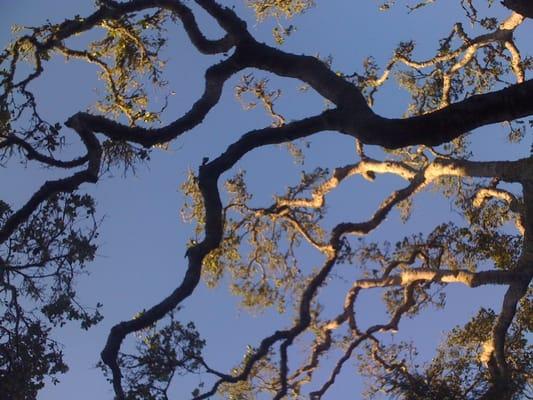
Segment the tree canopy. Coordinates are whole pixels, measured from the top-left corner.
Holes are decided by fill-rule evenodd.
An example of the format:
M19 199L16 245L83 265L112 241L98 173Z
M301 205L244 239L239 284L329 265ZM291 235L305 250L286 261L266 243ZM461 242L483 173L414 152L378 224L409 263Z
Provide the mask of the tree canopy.
M416 46L425 38L402 37L385 63L357 50L359 38L351 38L343 45L359 59L350 70L336 69L335 57L286 51L293 35L306 35L297 24L321 7L311 0L246 0L230 7L216 0L96 0L93 10L58 22L45 15L40 26L14 26L12 42L0 54L0 163L8 171L17 167L40 168L48 177L21 205L0 199L0 393L7 399L35 399L45 384L57 383L68 370L59 328L76 320L84 330L98 324L106 314L98 300L91 304L77 294L77 284L98 254L99 231L107 229L90 188L104 179L116 179L149 166L154 153L172 150L183 135L192 136L222 101L224 92L232 92L245 110L264 110L269 122L244 133L224 149L202 143L206 156L180 180L185 200L180 217L193 227L184 258L175 258L183 272L181 281L158 301L114 324L101 348L100 366L117 399L222 398L239 399L325 398L345 368L354 363L367 382L364 394L353 393L354 398L443 399L533 399L533 349L530 342L533 319L533 300L530 285L533 274L533 158L529 135L533 126L533 58L530 54L533 7L528 0L481 1L461 0L447 3L462 10L461 20L449 21L449 31L432 47L433 56L419 59ZM242 362L225 371L214 368L205 349L213 332L201 332L194 322L182 317L188 298L197 295L202 280L209 288L227 284L243 310L261 314L274 309L282 320L253 345L244 335ZM88 63L101 82L96 103L58 122L43 109L52 96L37 89L56 59L66 60L75 69ZM454 285L469 287L469 301L480 305L466 324L450 326L431 360L421 359L416 346L424 332L409 332L410 341L391 339L406 320L445 309ZM192 46L212 63L205 71L202 92L180 115L176 111L171 76L180 73L167 67L172 57L189 58L195 54L168 54L178 24ZM293 157L295 170L303 170L298 182L289 175L268 177L286 188L259 202L254 195L258 186L241 166L245 157L271 145L283 145ZM336 159L324 151L322 164L305 162L318 133L343 137L352 144L352 161L329 166ZM419 230L407 224L422 206L415 201L430 190L449 202L453 215L438 215L442 222ZM319 112L284 110L281 77L298 83L302 98L310 91L324 102ZM383 13L406 12L415 17L438 2L431 0L400 2L389 0L374 4ZM397 189L380 188L381 203L363 219L353 219L365 198L385 180L389 176ZM408 100L401 117L389 117L379 106L394 88ZM505 138L496 161L479 158L480 143L498 135ZM498 297L498 310L478 304L475 287L491 286ZM401 219L407 228L394 241L381 239L393 218ZM193 393L180 391L179 380L190 373L204 377ZM385 311L381 313L360 301L367 292L379 292ZM270 37L261 37L255 24L272 27ZM366 324L365 313L378 313L381 322ZM341 195L344 206L327 207L333 197ZM231 135L221 126L216 134Z

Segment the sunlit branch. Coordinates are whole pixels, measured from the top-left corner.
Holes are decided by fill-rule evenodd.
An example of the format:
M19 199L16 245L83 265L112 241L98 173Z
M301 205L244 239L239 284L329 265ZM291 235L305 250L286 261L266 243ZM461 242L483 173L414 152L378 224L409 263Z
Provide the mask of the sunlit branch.
M495 42L503 43L512 56L511 66L515 74L517 83L523 83L525 74L522 67L520 53L512 39L512 34L517 27L524 21L524 17L517 13L513 13L494 31L490 33L481 35L475 38L471 39L467 37L463 30L462 25L458 23L454 27L454 31L465 43L455 50L444 53L425 61L415 61L408 57L400 53L394 55L385 68L381 76L377 78L367 80L365 84L375 88L381 86L388 78L394 67L397 63L401 63L411 68L418 70L434 67L439 64L456 59L463 54L462 58L454 63L448 70L443 70L442 83L442 87L441 108L448 106L450 103L450 92L453 75L470 63L479 49Z
M105 80L110 90L112 96L115 103L128 119L130 124L134 123L138 118L130 109L127 105L123 95L118 89L114 78L110 68L105 62L91 54L89 51L81 51L70 49L64 46L57 46L56 49L62 54L67 57L81 59L98 66L102 71Z
M451 82L454 74L471 62L479 48L493 41L498 41L504 43L507 47L507 43L511 43L512 33L524 20L523 16L514 13L504 21L495 32L478 37L471 42L467 42L467 46L465 50L463 58L455 63L443 76L443 87L440 108L450 105L450 98ZM523 70L520 74L520 56L517 49L512 44L506 48L517 51L511 51L513 57L512 64L516 74L517 82L522 84L523 80Z
M369 180L373 180L376 173L384 174L388 173L396 175L408 181L413 181L418 173L422 174L426 184L440 177L446 176L471 177L484 177L501 176L504 180L512 182L519 181L528 174L531 168L529 159L522 159L515 161L497 161L479 162L440 157L435 159L422 170L418 171L412 167L402 162L372 160L367 157L359 163L336 168L330 178L314 190L311 198L303 198L290 199L280 197L271 208L279 213L285 208L321 208L325 203L325 196L337 187L344 179L356 175L360 175ZM385 206L387 202L384 202L381 208Z
M404 302L397 307L388 323L384 324L374 325L370 327L363 333L355 337L350 344L342 357L338 360L327 381L323 384L319 390L310 393L310 398L314 400L319 400L335 382L336 378L341 371L346 361L350 359L354 350L362 343L369 338L373 338L373 334L377 332L397 331L399 322L401 318L415 303L414 296L414 291L418 282L412 282L404 288Z
M492 356L496 362L497 370L489 368L495 385L498 386L503 383L504 387L508 383L509 377L509 372L505 354L505 341L508 329L516 313L518 303L527 291L528 286L533 274L530 269L528 274L524 274L525 279L523 279L510 285L504 297L501 311L497 318L493 328L491 344L493 351ZM491 360L488 361L490 366Z
M298 369L290 378L293 388L298 388L305 383L309 383L315 370L319 365L320 356L330 349L332 342L332 332L340 327L348 320L353 336L360 336L361 332L357 329L353 308L353 306L361 289L356 286L352 286L345 297L343 312L333 319L322 324L319 328L320 335L314 342L311 349L311 354L307 363ZM303 380L295 380L305 373L307 375Z
M426 169L424 175L427 180L433 180L439 177L446 176L490 178L496 176L507 182L518 182L524 179L531 173L533 164L531 160L527 158L521 159L514 161L473 161L438 157Z
M283 218L288 220L293 226L305 239L309 243L322 253L327 254L333 254L334 250L331 244L327 244L321 243L312 237L312 235L302 225L298 220L288 213L282 215Z
M520 234L523 236L525 232L523 210L523 206L513 194L503 189L489 188L482 188L476 192L473 202L473 206L480 209L488 199L495 198L505 202L509 206L509 210L515 213L515 225Z
M524 243L521 256L516 269L516 273L521 274L521 279L510 285L504 296L502 308L494 323L491 340L492 353L489 359L489 370L491 373L493 381L493 385L486 394L489 399L493 392L498 393L505 389L509 382L509 371L505 354L506 338L507 332L515 316L518 304L520 300L527 292L530 283L533 278L533 253L531 250L533 247L533 210L530 203L533 193L533 186L530 180L526 180L522 182L524 198L524 210L523 214L524 234Z
M475 128L533 114L533 80L526 81L519 50L512 40L512 33L525 19L515 12L494 32L469 40L459 25L456 33L466 43L455 51L418 64L399 54L387 66L383 75L370 84L378 87L386 80L396 61L416 69L435 66L439 63L456 61L443 76L441 109L406 119L388 119L377 115L370 109L361 93L353 84L334 72L318 58L287 53L257 41L249 33L245 23L230 9L212 0L196 0L197 4L213 17L227 34L220 40L209 40L203 35L190 9L178 0L134 0L120 3L108 0L90 17L68 20L56 26L39 42L37 32L16 42L12 50L10 66L2 82L6 89L3 98L17 87L24 91L30 82L41 74L46 53L53 50L96 64L102 69L116 106L133 119L106 63L89 52L69 49L62 44L64 40L98 26L106 26L127 15L151 8L163 8L175 14L182 22L192 44L202 53L217 54L234 49L233 55L206 70L204 92L186 113L165 127L155 129L126 126L102 116L78 112L65 123L80 136L87 150L87 155L70 161L60 161L40 153L29 143L14 136L7 136L0 147L19 146L27 157L51 166L70 168L87 164L86 169L64 179L46 182L25 205L9 217L0 231L0 243L4 243L40 205L56 193L73 191L83 183L97 181L101 158L101 148L95 134L101 134L112 141L136 143L148 148L168 142L199 125L220 100L225 83L235 73L246 68L255 68L307 83L337 107L319 115L288 123L266 101L265 106L278 121L278 126L250 131L231 145L219 157L200 166L198 183L205 210L204 239L187 250L188 264L183 280L171 294L136 318L119 323L112 328L101 356L111 370L115 394L119 400L125 399L118 354L126 336L151 326L174 309L195 290L199 282L204 258L223 243L225 213L218 188L218 179L245 155L261 146L288 142L327 130L350 135L358 140L361 162L336 169L331 178L316 188L310 198L298 199L277 198L275 205L260 212L273 218L285 218L302 237L327 256L321 268L309 281L301 294L296 320L290 328L278 331L263 339L237 374L228 375L217 372L201 361L205 369L219 378L210 390L196 397L200 400L214 395L222 384L240 382L250 378L252 369L264 358L276 343L280 341L279 384L276 400L286 396L289 389L298 389L302 382L294 381L305 373L309 379L319 362L319 358L332 344L331 332L347 322L354 338L320 390L310 395L319 399L334 382L342 367L357 346L377 332L396 330L402 316L415 305L415 291L421 284L442 283L462 283L470 287L491 284L509 285L502 309L493 329L494 359L503 378L508 374L505 357L505 337L531 277L531 217L519 218L517 224L525 238L524 255L519 270L470 271L412 268L393 274L397 266L412 266L418 256L429 264L422 251L413 251L408 259L389 263L380 279L358 279L346 296L343 312L334 319L321 325L308 362L290 377L288 350L294 340L314 324L310 306L339 259L344 235L365 235L381 225L393 208L440 177L497 177L506 182L524 182L531 179L532 168L530 159L495 162L476 162L438 157L425 163L418 169L402 162L376 161L364 156L362 144L376 144L391 149L417 144L436 145L448 142ZM391 193L368 221L359 223L341 222L333 229L329 243L321 243L290 209L299 208L323 208L326 196L348 177L358 175L372 181L376 173L392 173L410 182L402 189ZM498 91L470 97L454 104L449 103L453 76L474 60L478 49L494 42L503 43L511 55L511 65L518 84ZM354 302L362 289L396 286L404 288L403 303L397 307L388 323L372 326L364 332L360 331L355 320ZM34 70L24 80L13 83L23 41L33 44ZM473 201L478 207L490 196L507 201L511 210L522 214L517 199L510 193L494 189L481 189ZM138 38L123 31L136 43L144 58L149 52Z
M224 61L209 68L206 72L206 79L205 90L203 94L197 102L193 104L192 108L180 118L166 126L161 128L153 129L138 127L129 127L110 120L104 117L92 115L87 113L79 113L74 116L96 133L102 133L110 139L128 141L136 143L148 148L157 144L163 144L172 140L201 123L207 114L219 101L225 81L236 72L242 68L239 64L234 55Z
M365 235L377 228L387 216L394 206L398 205L399 203L423 188L426 184L423 176L419 175L414 178L408 186L400 190L395 191L384 200L371 218L364 222L355 223L345 222L337 224L332 232L333 237L339 237L343 235Z
M525 74L524 70L522 66L522 59L519 50L513 41L506 41L505 46L511 55L511 66L515 75L517 83L522 83L525 79Z
M509 285L521 280L523 278L522 274L512 271L491 270L487 271L473 272L466 270L435 270L427 268L418 268L414 269L409 269L396 275L390 275L384 278L378 279L362 279L357 281L355 285L363 289L396 286L404 286L413 282L424 281L436 282L445 284L452 283L461 283L470 287L477 287L483 285L495 284L500 285Z
M342 167L336 168L333 173L331 178L314 190L311 199L291 199L281 198L277 200L276 207L288 207L295 208L299 207L314 208L321 208L325 202L325 196L334 189L345 179L355 175L361 175L367 179L372 180L372 174L379 173L383 174L388 173L397 175L407 180L413 179L416 173L414 169L406 164L401 162L385 161L381 162L367 158L359 163Z
M119 323L112 328L101 355L103 361L111 368L115 392L119 399L125 398L121 382L121 372L117 360L119 349L126 335L144 329L165 316L193 292L200 280L202 263L204 257L221 243L223 232L222 206L217 185L220 175L232 167L244 155L254 149L265 145L281 143L310 135L327 128L327 122L330 111L326 111L321 115L290 123L280 127L272 127L249 132L234 143L216 159L200 167L199 176L199 187L202 194L205 210L204 240L188 249L187 253L189 264L182 282L167 298L144 312L139 318ZM256 362L264 357L272 345L279 340L286 339L292 335L295 337L309 325L309 309L311 300L317 288L327 275L334 264L334 260L327 263L323 269L311 283L302 298L300 322L289 331L281 331L263 340L259 348L250 359L240 375L236 376L230 383L245 380ZM210 391L197 397L199 399L210 397L225 380L221 378Z

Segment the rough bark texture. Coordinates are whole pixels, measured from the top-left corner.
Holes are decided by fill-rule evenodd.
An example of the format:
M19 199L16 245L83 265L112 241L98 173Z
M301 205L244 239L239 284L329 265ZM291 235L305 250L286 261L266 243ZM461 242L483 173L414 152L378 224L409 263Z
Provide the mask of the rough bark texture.
M205 37L186 3L176 0L134 0L125 2L102 1L97 11L86 17L65 21L47 34L22 38L13 48L11 67L4 77L5 98L17 89L27 94L27 85L41 74L43 54L55 49L69 56L92 59L90 54L67 49L62 43L66 39L99 26L105 21L117 21L127 15L157 8L168 10L181 21L193 45L203 54L219 54L233 51L232 55L207 69L203 93L187 112L166 126L157 129L121 124L107 117L84 112L76 113L64 124L80 136L88 154L69 161L62 161L40 152L27 139L13 134L3 135L0 149L21 148L28 159L59 168L85 167L67 178L47 182L22 206L10 216L0 228L0 243L6 242L43 202L59 192L72 192L85 183L97 183L102 157L101 138L149 148L169 142L199 125L218 102L228 79L240 71L250 68L300 80L333 104L332 108L312 117L248 132L213 160L203 164L198 170L198 185L205 212L204 239L188 248L185 278L176 289L159 303L147 309L137 318L117 323L111 330L101 356L104 363L110 368L116 397L122 400L125 396L119 358L121 346L126 336L150 327L167 315L194 292L201 278L203 263L208 255L223 243L227 221L218 186L221 175L236 165L244 155L264 146L289 142L321 132L332 131L351 136L358 141L360 162L337 168L329 178L315 187L311 197L278 198L272 206L252 211L258 216L288 221L300 235L319 251L324 258L321 268L310 278L301 294L296 318L292 326L267 336L249 356L238 373L230 375L207 369L218 377L213 387L194 399L212 397L223 385L246 381L256 367L279 342L279 377L274 398L279 400L303 385L297 378L306 375L310 380L320 358L331 346L333 331L346 323L352 336L326 382L310 396L316 400L325 394L357 347L364 342L377 342L376 333L397 330L402 317L416 306L418 293L434 284L462 283L470 287L505 284L508 288L492 331L492 352L489 357L490 387L481 399L504 399L512 377L506 359L506 339L520 300L524 298L533 275L533 217L532 158L513 161L476 162L437 154L416 165L407 161L380 161L371 159L364 154L361 144L378 145L387 149L400 149L408 146L423 145L429 148L452 141L480 127L533 115L533 79L526 80L512 36L514 29L533 14L531 2L508 0L502 3L515 12L493 32L468 41L456 52L419 64L399 54L395 55L381 79L376 79L371 86L379 87L397 62L419 69L438 64L464 53L444 77L440 106L420 115L399 119L377 115L359 88L315 57L291 54L259 42L252 37L245 23L231 10L212 0L195 0L226 32L221 39L212 40ZM408 260L394 260L378 277L356 280L346 297L344 308L336 318L322 323L315 321L312 310L317 293L344 254L346 237L350 235L365 235L381 225L393 209L430 184L448 177L494 178L500 181L522 184L524 190L522 203L511 193L492 186L479 189L473 200L474 208L481 208L493 198L505 202L516 215L516 226L523 237L523 251L517 266L504 270L471 271L460 269L453 270L432 266L423 250L412 252ZM369 180L382 173L394 174L407 181L406 187L390 193L366 222L339 222L325 238L319 238L295 215L302 210L322 210L327 195L350 176L360 175ZM517 83L501 89L470 96L453 103L450 96L453 75L470 63L478 50L493 43L502 44L511 53L510 64ZM358 295L363 289L397 287L403 289L402 298L396 305L389 321L361 331L357 326L353 308ZM299 336L310 328L318 332L309 362L290 375L288 349ZM14 82L20 48L25 39L33 44L36 61L35 71L19 82ZM387 362L376 355L375 360L386 366ZM413 266L420 258L422 266ZM114 78L108 73L110 83Z

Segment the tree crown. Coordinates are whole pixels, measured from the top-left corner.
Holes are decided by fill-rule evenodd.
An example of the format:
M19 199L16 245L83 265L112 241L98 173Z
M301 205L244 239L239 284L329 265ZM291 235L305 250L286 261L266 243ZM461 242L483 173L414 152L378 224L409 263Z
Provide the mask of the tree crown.
M402 399L517 399L531 396L533 351L526 339L533 319L530 283L533 275L533 162L525 138L532 123L533 61L518 33L529 24L533 9L526 0L506 0L501 5L459 1L468 24L452 21L449 33L438 41L433 57L418 59L414 40L401 41L384 64L369 56L351 71L336 70L335 58L296 54L285 50L298 23L289 19L313 11L313 0L247 0L258 21L272 26L272 46L258 40L239 8L229 8L213 0L98 0L90 13L34 27L14 27L15 38L0 55L0 161L9 168L19 159L25 167L46 166L50 177L18 207L0 200L0 323L0 387L9 398L35 399L47 378L55 382L68 368L52 332L70 321L78 321L85 330L102 320L101 303L86 308L77 294L75 282L96 256L100 222L95 201L85 190L107 175L133 172L154 153L172 149L180 136L193 133L216 107L232 82L236 99L246 109L265 109L269 126L251 129L185 175L180 189L187 198L181 210L182 219L195 225L186 248L183 278L173 292L112 327L102 350L100 365L118 399L167 399L178 376L201 373L207 378L190 396L198 400L218 395L232 399L325 397L349 361L357 358L359 373L369 378L365 396L377 399L381 394ZM212 368L206 348L210 334L181 318L183 301L196 293L202 279L210 287L227 284L244 309L257 313L272 309L291 316L285 327L270 332L246 350L241 362L226 372ZM472 289L494 284L505 289L499 311L482 306L466 325L452 327L430 362L417 360L416 339L395 341L392 335L406 319L419 317L426 309L444 308L455 283ZM65 123L55 122L42 109L43 97L35 88L57 57L94 66L103 90L92 109L71 114ZM214 62L205 71L202 92L182 115L173 115L173 91L166 50L173 38L175 25L180 25L193 47ZM298 181L274 177L288 186L268 200L259 199L245 170L239 169L244 157L272 144L286 146L302 173ZM456 215L416 234L409 233L390 242L381 239L392 215L406 223L417 210L416 198L433 189L449 201ZM495 161L476 158L480 139L470 131L501 122L509 142L519 143L521 159L507 153ZM277 78L292 78L326 103L320 112L292 120L281 106L287 90ZM306 162L313 134L340 134L353 142L352 160L341 166L319 151L320 161ZM371 190L355 177L361 177L369 184L383 181L381 175L394 176L395 189L385 193L377 208L360 220L354 220L355 202ZM401 118L390 118L376 111L393 82L411 98ZM373 309L361 305L367 292L381 291L385 310L380 323L364 324L361 315ZM408 5L410 13L424 12L431 0ZM400 6L389 0L379 8L392 13ZM348 206L327 207L337 194ZM349 178L362 186L354 192L346 189ZM336 302L324 296L330 285L338 297ZM221 33L212 40L213 23Z

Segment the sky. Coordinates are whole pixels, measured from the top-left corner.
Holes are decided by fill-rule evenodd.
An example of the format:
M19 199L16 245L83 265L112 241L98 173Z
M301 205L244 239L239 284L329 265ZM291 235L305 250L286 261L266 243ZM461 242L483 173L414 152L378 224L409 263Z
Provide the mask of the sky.
M196 170L204 156L214 158L247 130L268 125L270 121L261 110L245 111L234 97L233 87L241 77L237 76L225 85L224 96L202 125L175 140L169 149L154 151L148 164L139 166L136 173L124 176L118 171L103 175L97 185L81 187L96 198L99 217L103 218L100 231L98 257L89 266L90 275L81 277L78 285L80 298L84 304L104 303L104 321L87 332L72 324L57 330L56 336L64 345L65 358L71 369L57 385L49 385L39 393L39 400L112 398L112 389L95 366L110 328L115 324L158 302L179 284L185 269L185 245L192 234L192 227L181 221L179 212L184 200L179 188L189 169ZM376 1L319 0L317 6L293 21L298 28L281 48L295 53L333 57L333 69L349 73L358 68L366 56L373 55L381 66L385 63L400 40L416 39L416 59L431 57L439 38L447 34L461 12L458 2L442 1L408 16L402 3L387 13L379 12ZM206 359L214 368L226 371L241 360L247 345L257 345L261 338L291 323L292 317L270 311L255 316L237 308L238 300L230 296L225 283L211 291L201 284L179 313L180 321L194 320L202 337L207 340ZM332 168L356 161L353 140L329 132L313 136L304 167L295 164L284 148L278 146L258 150L244 157L233 171L246 170L249 186L258 204L268 204L275 192L282 192L287 185L296 183L302 169L311 170L318 164ZM58 56L47 63L44 74L32 87L37 95L41 112L52 120L64 121L75 112L88 109L98 97L101 88L93 67L76 62L66 63ZM453 286L445 311L425 313L415 319L402 321L401 334L418 341L424 357L430 359L434 348L443 339L443 332L467 320L482 305L498 305L502 291L496 288L469 290ZM168 30L170 38L166 52L168 87L175 92L161 121L168 122L187 109L202 90L204 69L219 59L198 55L179 26ZM10 27L14 24L36 26L48 20L55 22L76 14L87 15L93 8L93 1L46 0L0 0L0 43L4 45L10 41ZM332 221L366 219L386 194L401 184L397 178L381 177L378 184L369 184L357 178L328 197ZM437 224L458 217L450 214L450 204L435 193L430 192L417 195L412 221L403 226L395 211L370 239L396 241L413 232L428 232ZM2 198L17 208L43 181L58 173L33 165L25 169L15 161L0 170ZM270 78L271 86L283 89L283 95L277 106L289 120L316 114L324 108L324 101L312 93L301 93L299 82L258 74ZM409 99L391 82L377 96L376 112L389 117L401 116ZM362 382L349 365L326 399L345 398L362 390ZM378 294L368 294L361 299L362 326L377 322L383 311ZM250 30L255 37L272 45L271 22L257 23L241 2L235 1L236 10L249 21ZM496 134L491 141L476 142L476 150L482 159L498 158L504 142L504 134ZM321 299L332 306L343 300L337 294L351 282L339 280L320 292ZM176 379L174 392L188 394L206 375ZM200 25L213 36L220 32L206 16L200 13ZM317 262L311 253L302 259L302 268L318 267ZM509 151L518 158L521 149L513 147ZM370 154L380 154L378 149L369 149ZM318 374L319 382L327 375Z

